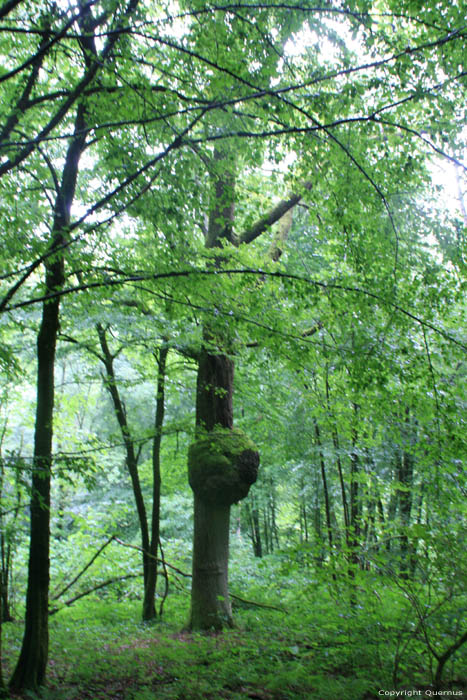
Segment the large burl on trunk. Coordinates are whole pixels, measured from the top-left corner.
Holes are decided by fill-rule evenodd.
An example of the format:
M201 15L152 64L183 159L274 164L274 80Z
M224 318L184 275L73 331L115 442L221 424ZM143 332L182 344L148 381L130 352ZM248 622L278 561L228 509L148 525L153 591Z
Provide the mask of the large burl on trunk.
M220 629L224 626L232 626L232 617L228 591L228 562L230 506L246 497L251 485L256 481L259 464L259 453L253 442L240 430L218 427L200 434L190 448L188 458L189 482L194 494L194 534L192 595L189 627L193 629Z

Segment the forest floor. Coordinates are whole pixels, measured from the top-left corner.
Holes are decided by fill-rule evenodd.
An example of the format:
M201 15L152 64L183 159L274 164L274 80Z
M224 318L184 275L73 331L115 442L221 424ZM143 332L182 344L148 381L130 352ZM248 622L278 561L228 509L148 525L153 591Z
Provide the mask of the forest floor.
M422 683L424 658L415 661L408 650L401 668L412 667L408 676L395 688L392 681L393 650L385 645L384 637L364 628L369 620L340 627L328 614L319 619L304 607L301 616L298 610L288 613L258 608L242 608L235 611L237 627L220 634L200 634L181 631L188 613L186 597L175 595L168 599L163 619L153 624L143 624L139 621L140 605L138 601L116 601L87 598L51 617L49 668L46 687L41 697L45 700L219 700L224 699L291 700L298 698L313 700L365 700L412 697L452 697L464 700L467 696L460 680L448 682L443 691L436 691L427 683ZM22 624L15 622L3 626L5 677L10 673L20 645ZM23 697L33 700L34 694Z

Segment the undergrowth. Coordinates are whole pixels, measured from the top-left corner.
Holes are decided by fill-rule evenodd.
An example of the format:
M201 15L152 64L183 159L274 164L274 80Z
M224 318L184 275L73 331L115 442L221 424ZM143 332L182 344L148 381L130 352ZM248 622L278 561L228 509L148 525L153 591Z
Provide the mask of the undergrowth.
M183 628L188 618L189 595L173 588L165 604L163 618L152 624L140 623L141 602L127 597L89 596L62 610L50 618L50 659L47 685L42 696L46 700L164 700L229 699L290 700L296 698L315 700L367 700L384 697L408 697L463 696L462 672L466 659L463 647L454 654L445 668L442 689L433 690L435 658L429 648L442 652L456 636L455 624L460 602L458 597L448 600L428 618L430 627L420 625L414 601L427 606L426 591L421 588L411 590L412 597L389 577L365 572L351 582L334 577L329 570L291 566L290 553L258 560L241 558L232 562L231 589L245 600L234 599L235 628L220 634L184 633ZM19 651L22 626L16 621L3 626L5 677L9 674ZM255 601L275 608L257 607L246 601Z

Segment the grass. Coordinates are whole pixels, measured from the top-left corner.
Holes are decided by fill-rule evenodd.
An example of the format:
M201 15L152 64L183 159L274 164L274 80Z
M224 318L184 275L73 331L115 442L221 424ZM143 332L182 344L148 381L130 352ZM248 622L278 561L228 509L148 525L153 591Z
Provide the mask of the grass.
M44 700L196 700L204 698L213 700L254 698L260 700L370 700L383 697L378 691L394 691L394 659L400 654L398 690L408 692L419 690L424 698L432 680L433 664L422 638L411 621L407 602L388 586L375 591L372 584L358 592L358 604L349 604L344 585L339 591L324 575L320 582L294 573L290 577L274 575L272 562L260 571L244 570L243 586L240 572L233 568L232 587L247 598L283 606L286 612L243 606L235 610L236 628L219 635L182 632L183 626L188 617L189 596L175 591L167 598L163 619L153 624L140 623L141 603L136 600L88 597L50 618L50 660ZM4 625L4 673L8 678L19 650L23 625L16 622ZM462 698L462 648L446 670L446 690L451 697ZM443 633L441 629L433 643L442 643Z

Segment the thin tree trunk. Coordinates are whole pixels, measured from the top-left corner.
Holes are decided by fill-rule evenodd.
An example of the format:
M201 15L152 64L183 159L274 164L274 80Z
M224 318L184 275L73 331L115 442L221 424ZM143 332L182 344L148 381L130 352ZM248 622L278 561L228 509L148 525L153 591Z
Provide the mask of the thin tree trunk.
M25 688L35 690L44 683L48 656L48 601L49 579L50 513L54 394L54 373L56 344L59 327L60 296L43 303L42 317L37 340L37 394L30 510L30 541L25 626L21 652L11 680L11 688L17 691ZM46 263L45 293L56 292L62 288L65 280L64 253L71 208L75 192L79 162L85 143L84 104L78 105L75 123L75 138L70 142L63 171L62 180L55 204L52 238L52 249L57 251Z
M7 622L12 621L9 602L9 585L12 562L12 551L10 538L7 538L5 534L5 526L3 520L3 515L0 511L0 544L1 560L0 583L0 622ZM6 430L6 423L5 423L0 440L0 502L3 497L4 489L4 465L2 453L2 446ZM20 476L18 468L16 471L16 482L17 486L16 493L16 505L13 511L13 522L9 524L9 529L14 531L14 526L20 509L21 495L18 484Z
M309 539L308 524L308 518L306 506L306 501L304 495L304 490L305 488L304 481L302 478L301 483L301 490L300 515L300 522L301 540L307 543Z
M263 530L265 546L266 554L270 554L272 552L272 548L270 531L269 524L267 516L267 508L263 508Z
M409 552L410 546L408 533L408 529L410 525L412 508L412 496L414 465L415 460L410 450L410 444L412 440L409 408L406 408L405 415L405 441L404 450L399 462L398 480L403 485L399 492L399 513L401 524L400 538L401 556L401 560L400 573L402 578L408 578L410 565L409 558Z
M397 510L397 503L398 499L396 487L392 487L391 493L387 509L386 527L387 537L386 546L386 550L389 554L392 548L393 534L393 527L396 516ZM392 477L393 481L397 480L397 469L395 474L393 470L393 474ZM395 459L397 462L397 455ZM379 510L382 512L382 509Z
M325 465L320 433L319 427L317 421L314 420L316 442L319 448L321 474L323 489L325 504L326 523L328 536L330 558L333 554L333 538L331 514L331 509L328 489Z
M150 550L150 541L148 524L145 505L138 470L138 458L129 426L124 406L119 393L114 367L114 357L110 351L107 341L106 331L99 322L96 327L102 352L102 359L106 372L105 385L110 395L125 447L127 469L131 480L140 529L142 553L144 591L147 586L150 561L148 554Z
M445 665L451 657L461 646L467 642L467 632L464 632L462 636L457 639L441 656L437 657L438 662L434 682L434 686L436 690L440 690L442 676Z
M418 537L412 543L410 547L410 574L411 578L414 578L417 564ZM424 495L424 489L422 484L419 495L418 499L417 510L417 524L421 526L422 520L422 510Z
M273 480L271 478L271 494L270 498L271 516L271 526L273 539L277 548L280 546L279 541L279 533L277 525L276 514L276 503L275 488Z
M351 559L352 563L356 565L359 564L359 558L358 549L360 545L361 525L361 498L358 478L360 471L360 460L357 452L358 436L357 430L354 424L352 428L352 450L350 456L350 503L349 516ZM353 403L354 413L354 419L356 422L357 414L357 406Z
M335 451L342 502L346 544L349 549L349 511L346 492L341 459L340 458L340 447L338 433L336 424L334 423L332 427L332 438ZM328 371L328 365L326 365L325 385L326 391L326 401L328 413L331 419L330 390Z
M258 509L256 502L252 499L252 507L247 502L246 509L250 532L250 538L252 542L254 555L259 558L263 557L262 544Z
M3 678L2 657L2 634L3 608L0 612L0 697L7 697L7 692ZM2 435L0 439L0 499L3 494L3 485L4 473L3 460L1 452L3 440L6 429L6 423L2 431ZM4 545L2 516L0 512L0 528L2 552L2 564L1 579L0 583L1 587L1 596L3 601L3 573L4 569L3 562L3 549ZM3 607L3 602L2 603L2 609Z
M161 482L160 456L165 406L165 393L166 365L169 348L165 345L160 348L158 359L158 367L155 420L155 431L152 455L153 477L152 511L151 518L151 536L149 550L150 557L148 562L147 579L145 586L143 605L143 620L150 620L156 618L155 597L157 582L157 551L159 543L160 525L160 504Z

